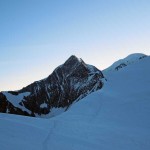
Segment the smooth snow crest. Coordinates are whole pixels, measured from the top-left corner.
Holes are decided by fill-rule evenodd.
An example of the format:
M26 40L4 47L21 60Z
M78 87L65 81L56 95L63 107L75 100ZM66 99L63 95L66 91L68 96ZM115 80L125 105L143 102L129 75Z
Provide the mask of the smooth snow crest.
M112 64L111 66L103 70L104 73L106 73L110 71L115 71L119 65L127 66L128 65L135 63L140 60L146 57L147 57L147 55L139 53L136 53L129 55L123 59L121 59Z

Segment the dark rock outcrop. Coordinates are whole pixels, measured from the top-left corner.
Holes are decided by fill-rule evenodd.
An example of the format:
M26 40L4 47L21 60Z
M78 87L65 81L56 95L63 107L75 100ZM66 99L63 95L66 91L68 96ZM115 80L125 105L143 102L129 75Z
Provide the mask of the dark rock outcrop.
M116 67L115 70L117 70L118 72L118 70L127 66L125 63L122 63Z

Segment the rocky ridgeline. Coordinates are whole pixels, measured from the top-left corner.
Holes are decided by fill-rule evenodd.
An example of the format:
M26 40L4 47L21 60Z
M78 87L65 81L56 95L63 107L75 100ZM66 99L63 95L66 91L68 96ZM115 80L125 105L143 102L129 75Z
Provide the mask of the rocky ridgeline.
M89 94L93 92L102 88L103 84L102 80L104 77L101 71L99 70L95 67L91 65L86 64L83 60L76 57L77 56L72 56L62 65L61 65L55 69L51 75L50 75L45 79L38 81L37 81L18 91L14 91L2 92L0 94L0 112L7 113L22 115L33 116L40 115L38 116L49 114L53 108L65 108L66 111L68 108L72 103L80 100Z

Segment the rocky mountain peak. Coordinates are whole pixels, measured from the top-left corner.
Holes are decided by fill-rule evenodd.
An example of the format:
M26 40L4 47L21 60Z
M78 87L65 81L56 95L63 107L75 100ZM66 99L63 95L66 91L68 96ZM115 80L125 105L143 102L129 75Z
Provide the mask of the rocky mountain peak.
M65 63L70 63L68 62L72 63L70 62L74 63L78 63L76 62L80 63L82 60L82 59L75 56L76 55L71 55L66 61Z
M74 55L70 56L67 60L68 61L64 61L66 62L62 65L65 67L67 67L71 69L75 69L73 68L76 67L78 65L83 64L84 65L85 64L83 60L82 59L77 57Z
M2 95L0 98L3 99L3 104L7 100L6 107L3 108L3 112L5 111L9 113L23 114L31 116L39 116L43 115L52 114L54 115L53 110L57 110L61 109L65 110L69 108L69 106L93 92L102 88L103 84L102 80L100 79L104 78L102 72L95 67L91 65L86 64L83 60L78 58L74 55L72 55L65 63L59 66L54 70L52 74L47 77L48 78L33 83L16 92L13 91L9 92L4 92L0 94ZM11 112L13 105L16 111L16 112L12 111ZM11 108L9 111L8 101L10 106L11 103ZM6 108L7 110L4 109Z

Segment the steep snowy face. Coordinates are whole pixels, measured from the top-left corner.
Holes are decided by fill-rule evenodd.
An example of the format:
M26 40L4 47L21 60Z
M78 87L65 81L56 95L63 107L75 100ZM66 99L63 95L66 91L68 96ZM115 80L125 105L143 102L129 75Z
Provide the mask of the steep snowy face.
M39 116L48 114L53 113L51 114L55 115L53 111L54 109L56 112L56 108L65 111L72 103L77 101L83 98L92 92L102 88L103 84L102 82L102 78L104 78L102 72L95 67L91 65L86 64L82 59L80 59L73 55L62 65L61 65L55 69L51 75L46 78L46 79L35 82L24 88L18 91L16 91L2 92L1 94L4 100L4 98L15 107L21 109L25 115L27 114L33 116ZM5 110L3 107L3 112L14 113L9 109L9 105L6 105ZM18 111L16 110L16 115ZM1 108L1 103L0 106Z
M121 59L112 64L112 65L104 70L103 69L103 73L107 73L112 71L116 71L120 70L120 69L125 67L131 64L135 64L134 63L143 59L147 57L147 55L139 53L134 53L136 54L132 54L123 59Z

